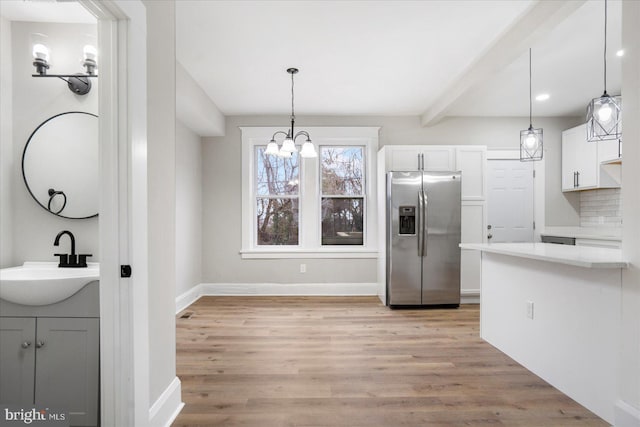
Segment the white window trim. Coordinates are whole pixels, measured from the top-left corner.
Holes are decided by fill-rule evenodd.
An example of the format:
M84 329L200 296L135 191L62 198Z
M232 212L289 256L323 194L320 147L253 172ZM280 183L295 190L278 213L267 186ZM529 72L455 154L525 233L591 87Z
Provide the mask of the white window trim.
M283 127L240 127L242 135L242 247L240 253L243 259L272 258L377 258L377 194L376 181L378 141L379 127L312 127L304 126L304 130L308 131L318 152L321 145L354 145L365 146L365 185L366 189L365 198L366 217L364 227L364 246L321 246L319 158L300 159L301 171L301 183L299 195L299 224L300 230L298 246L266 246L262 247L255 245L255 210L254 195L251 188L254 180L255 146L267 144L274 133Z

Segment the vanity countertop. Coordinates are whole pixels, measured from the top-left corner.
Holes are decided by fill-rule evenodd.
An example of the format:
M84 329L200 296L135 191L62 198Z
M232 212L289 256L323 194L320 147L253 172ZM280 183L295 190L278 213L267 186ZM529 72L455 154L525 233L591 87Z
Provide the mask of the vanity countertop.
M624 260L620 249L579 246L551 244L549 243L492 243L486 244L464 243L459 246L464 249L471 249L485 252L564 264L587 268L628 268L628 262Z

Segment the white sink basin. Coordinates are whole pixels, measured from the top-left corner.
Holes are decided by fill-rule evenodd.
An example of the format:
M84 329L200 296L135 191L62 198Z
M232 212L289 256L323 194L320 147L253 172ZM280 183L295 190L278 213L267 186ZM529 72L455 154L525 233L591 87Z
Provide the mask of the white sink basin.
M66 299L73 295L89 283L99 279L99 263L88 263L88 268L59 268L55 262L26 262L22 266L2 269L0 271L0 299L23 305L38 306L52 304Z

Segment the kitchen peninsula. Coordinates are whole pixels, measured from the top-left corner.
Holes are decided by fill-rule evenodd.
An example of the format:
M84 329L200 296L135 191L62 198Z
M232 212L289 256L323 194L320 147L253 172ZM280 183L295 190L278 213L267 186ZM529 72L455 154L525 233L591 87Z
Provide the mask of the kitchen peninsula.
M461 248L481 251L481 337L488 342L611 424L614 420L614 409L617 402L617 374L621 309L622 270L628 266L619 249L558 245L543 243L495 243L491 244L461 244Z

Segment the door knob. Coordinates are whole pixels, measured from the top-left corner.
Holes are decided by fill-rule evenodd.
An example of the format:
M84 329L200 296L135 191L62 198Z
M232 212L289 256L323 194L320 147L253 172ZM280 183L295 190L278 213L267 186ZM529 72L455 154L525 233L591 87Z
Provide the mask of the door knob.
M29 346L30 348L31 342L29 341L24 341L21 345L21 346L23 349L27 349Z
M491 224L490 226L489 224L487 227L488 230L491 230L492 228Z
M487 236L488 239L491 239L493 236L490 232Z
M45 344L45 342L41 340L38 340L36 344L36 348L42 348Z

